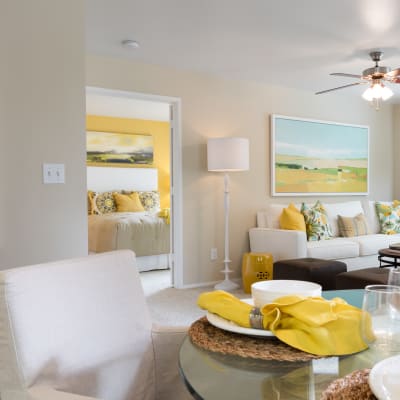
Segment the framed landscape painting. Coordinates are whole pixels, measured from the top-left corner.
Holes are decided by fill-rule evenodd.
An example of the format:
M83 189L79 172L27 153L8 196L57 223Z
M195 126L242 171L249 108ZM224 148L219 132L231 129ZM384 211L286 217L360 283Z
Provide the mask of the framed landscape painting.
M344 195L368 195L369 139L369 128L364 126L289 117L278 115L271 115L271 166L272 196Z
M130 166L134 167L143 166L149 166L153 164L154 158L154 152L153 135L127 133L103 132L95 131L87 131L87 165L98 166Z

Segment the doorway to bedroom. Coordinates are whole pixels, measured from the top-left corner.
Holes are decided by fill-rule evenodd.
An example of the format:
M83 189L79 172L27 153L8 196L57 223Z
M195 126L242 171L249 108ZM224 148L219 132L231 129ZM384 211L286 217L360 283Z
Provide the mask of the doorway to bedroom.
M137 265L146 292L167 287L182 287L182 273L181 216L182 212L181 189L180 99L175 98L89 87L86 90L86 121L88 212L89 252L94 253L126 248L133 250L137 256Z

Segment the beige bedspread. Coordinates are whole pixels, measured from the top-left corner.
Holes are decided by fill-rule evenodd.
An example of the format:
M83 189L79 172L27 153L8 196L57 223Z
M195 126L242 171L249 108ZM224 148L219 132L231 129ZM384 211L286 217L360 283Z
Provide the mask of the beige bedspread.
M92 215L88 216L89 243L89 252L104 252L119 249L130 249L134 251L137 257L150 255L167 254L170 252L170 225L166 223L165 219L157 216L157 214L141 213L113 213L102 215Z

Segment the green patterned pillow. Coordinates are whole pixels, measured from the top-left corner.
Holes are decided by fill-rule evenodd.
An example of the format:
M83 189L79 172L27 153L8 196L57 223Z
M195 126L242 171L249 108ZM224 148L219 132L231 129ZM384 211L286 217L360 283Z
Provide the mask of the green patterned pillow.
M117 212L117 207L114 199L113 192L104 192L100 193L97 193L95 197L95 202L97 209L100 214L105 214L110 213Z
M376 202L376 209L378 217L380 223L381 233L386 234L395 234L400 233L400 201L396 200L390 205L378 202Z
M306 225L307 241L315 241L328 239L332 237L331 229L329 225L328 220L325 209L321 202L317 201L314 206L310 207L303 202L301 208L301 212L304 216Z
M156 212L160 211L160 197L159 192L155 191L149 191L147 192L139 192L139 197L142 204L145 210L149 212Z

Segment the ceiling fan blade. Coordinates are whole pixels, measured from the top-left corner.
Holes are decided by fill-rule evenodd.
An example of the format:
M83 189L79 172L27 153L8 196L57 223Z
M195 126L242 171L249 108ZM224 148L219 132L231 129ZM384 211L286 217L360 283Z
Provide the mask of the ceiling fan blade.
M354 83L338 87L321 91L315 93L316 95L325 93L341 89L366 83L367 82L356 82L358 83Z
M398 68L396 69L391 71L386 74L385 75L385 80L387 80L393 83L400 83L400 68Z
M343 73L332 73L329 75L338 76L348 77L360 79L362 78L362 75L351 74Z
M398 68L393 70L392 70L389 72L385 74L385 76L398 77L396 76L400 75L400 68Z

